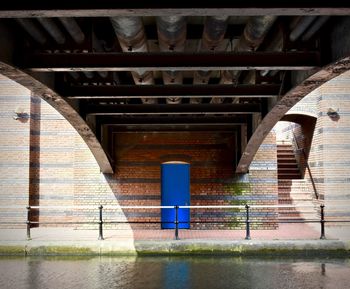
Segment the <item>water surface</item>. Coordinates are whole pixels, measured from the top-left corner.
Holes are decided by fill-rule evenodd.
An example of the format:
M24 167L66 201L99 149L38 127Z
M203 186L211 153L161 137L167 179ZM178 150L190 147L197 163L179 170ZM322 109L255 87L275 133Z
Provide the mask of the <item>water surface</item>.
M204 288L260 288L264 289L273 288L316 288L333 289L350 288L350 259L267 259L224 257L117 257L113 258L101 257L87 258L57 257L43 258L35 257L28 258L0 258L0 288L9 289L33 288L37 289L44 288L56 289L77 288L81 289L98 288L105 289L114 288L133 289L140 288L144 289L173 288L185 289Z

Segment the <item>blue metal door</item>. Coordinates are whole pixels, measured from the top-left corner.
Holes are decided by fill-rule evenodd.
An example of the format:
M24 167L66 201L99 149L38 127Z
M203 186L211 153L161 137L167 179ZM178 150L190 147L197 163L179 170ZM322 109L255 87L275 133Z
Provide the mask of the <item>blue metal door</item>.
M161 205L163 206L190 205L190 164L183 162L166 162L161 165ZM175 222L175 209L161 209L161 221L163 222L161 228L164 229L174 229L175 227L174 220ZM188 229L190 228L190 209L179 209L178 214L179 222L179 228Z

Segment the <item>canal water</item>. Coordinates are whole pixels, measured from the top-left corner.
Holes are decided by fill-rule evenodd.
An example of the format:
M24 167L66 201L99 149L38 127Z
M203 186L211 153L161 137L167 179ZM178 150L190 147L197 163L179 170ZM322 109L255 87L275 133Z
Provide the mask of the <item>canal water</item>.
M335 289L350 288L350 259L266 259L227 257L119 257L111 258L103 257L85 258L60 257L40 258L28 257L26 258L0 258L0 289L9 289L33 288L64 289L72 288L85 289L93 288L108 289L112 288L133 289L137 288L148 289L170 289L174 288L185 289L204 288L208 289L217 288L259 288L263 289L274 288L300 288L305 289L312 288Z

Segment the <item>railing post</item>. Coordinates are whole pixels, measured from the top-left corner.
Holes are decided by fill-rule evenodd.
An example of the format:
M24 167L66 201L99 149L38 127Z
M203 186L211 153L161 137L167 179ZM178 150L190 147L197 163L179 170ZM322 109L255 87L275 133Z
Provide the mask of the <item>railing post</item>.
M247 204L245 205L246 211L246 235L245 239L248 240L250 240L251 239L250 234L250 226L249 211L250 206Z
M320 239L326 239L325 234L325 228L324 224L325 226L324 213L324 207L325 207L322 203L320 206L321 212L320 211L321 215L321 219L320 221L321 227L321 234Z
M30 228L31 230L30 214L31 207L29 206L26 207L27 211L27 217L26 226L27 240L31 240L31 235Z
M101 204L99 207L99 235L98 240L104 240L103 235L103 220L102 211L103 207Z
M177 204L175 207L175 240L179 240L178 229L179 231L179 227L178 212L179 207Z

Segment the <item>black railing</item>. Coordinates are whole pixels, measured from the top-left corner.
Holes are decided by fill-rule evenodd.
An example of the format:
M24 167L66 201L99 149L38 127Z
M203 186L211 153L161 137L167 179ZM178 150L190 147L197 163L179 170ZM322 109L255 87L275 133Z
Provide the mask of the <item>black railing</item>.
M324 204L320 205L320 214L319 219L292 219L278 220L277 218L272 220L255 220L250 217L251 209L260 209L265 208L269 209L286 208L311 208L311 206L300 206L296 207L291 205L251 205L245 204L247 205L227 206L157 206L108 206L104 207L101 205L97 207L98 211L98 221L86 222L47 222L31 221L31 210L43 209L72 208L86 209L97 208L92 206L79 207L65 206L54 206L50 207L36 206L26 206L27 213L26 228L27 240L31 240L31 229L32 225L46 224L51 224L55 225L62 224L66 225L69 224L85 224L98 224L99 232L98 240L104 240L103 234L104 224L161 224L170 223L174 224L175 232L175 240L179 240L179 224L190 224L188 223L203 224L208 223L225 224L240 223L245 224L245 239L250 241L251 237L250 232L251 228L251 224L264 224L295 223L320 223L320 239L325 239L325 222L336 222L340 223L345 222L350 222L350 220L325 220ZM171 209L175 210L175 216L174 221L169 222L159 221L107 221L103 219L103 208L112 209L110 208L121 209ZM245 218L241 220L221 221L189 221L185 222L179 220L179 209L238 209L245 210ZM0 224L23 224L23 222L0 222ZM15 207L1 207L6 209Z
M309 166L308 162L308 158L305 152L305 150L304 148L300 148L294 132L292 132L293 136L293 142L295 143L297 150L302 152L306 168L308 172L310 178L314 193L316 200L320 199L319 198L319 195L317 190L316 185L314 181L310 166ZM300 161L299 164L300 166Z

